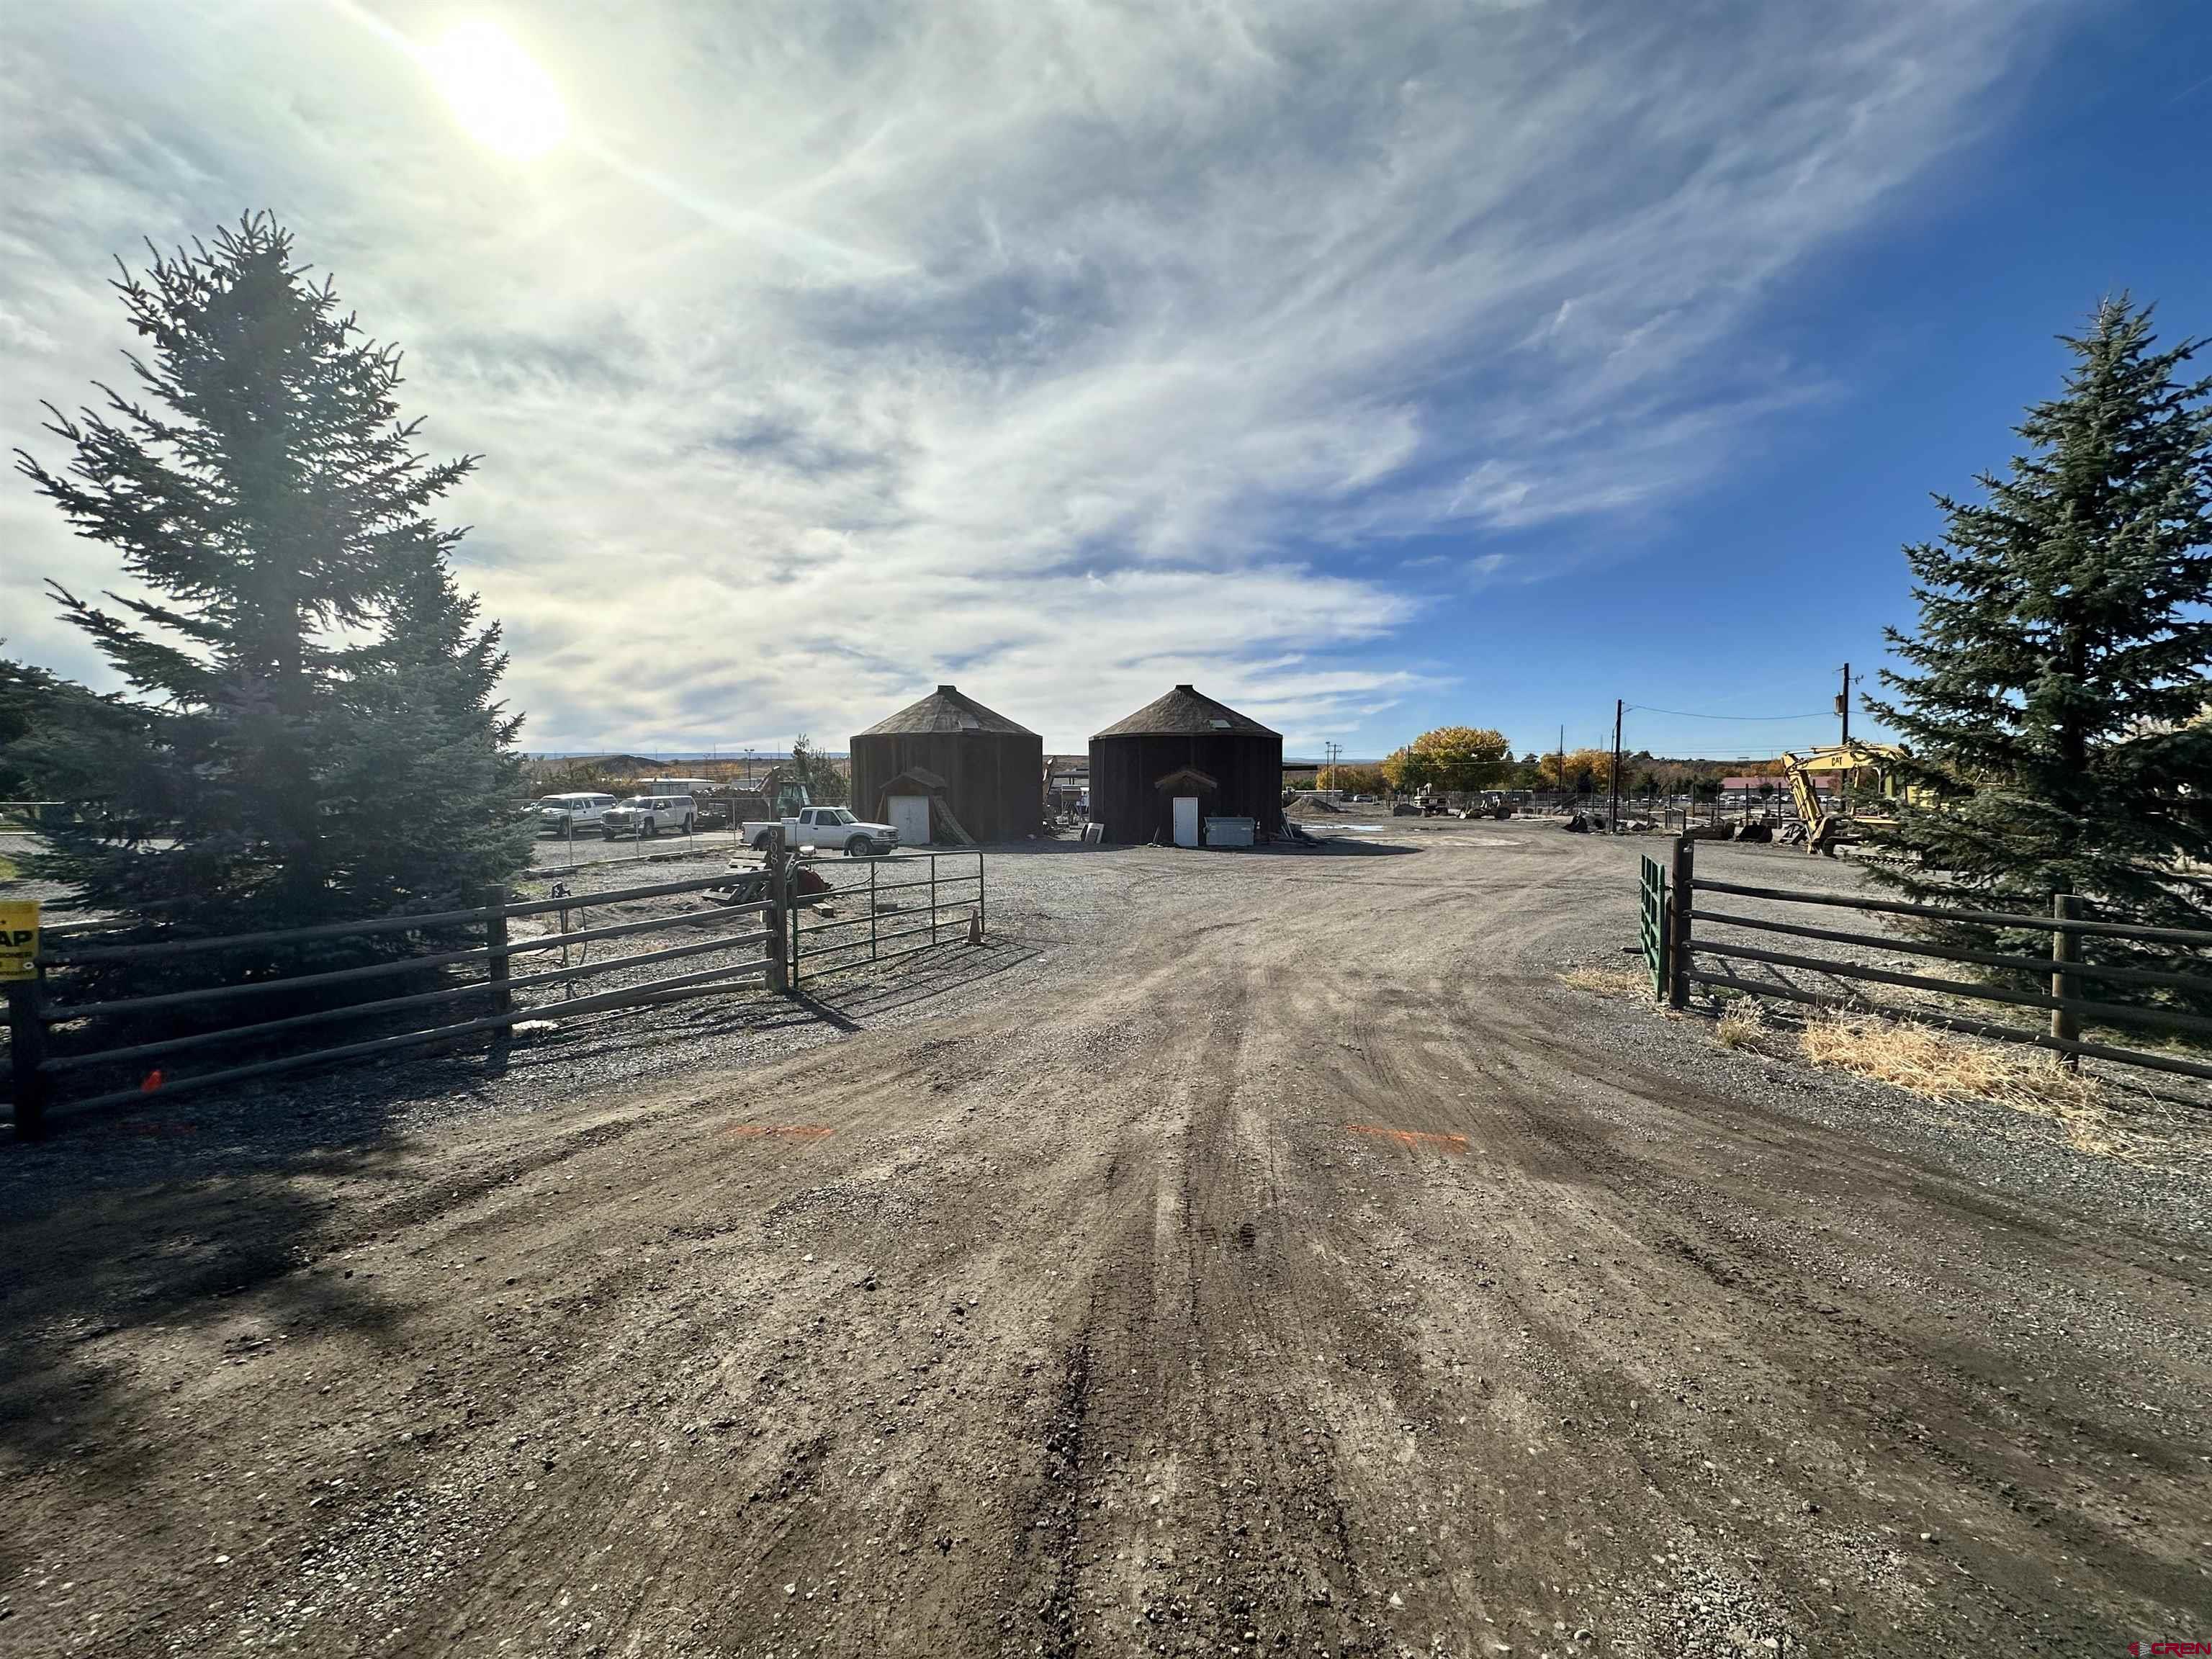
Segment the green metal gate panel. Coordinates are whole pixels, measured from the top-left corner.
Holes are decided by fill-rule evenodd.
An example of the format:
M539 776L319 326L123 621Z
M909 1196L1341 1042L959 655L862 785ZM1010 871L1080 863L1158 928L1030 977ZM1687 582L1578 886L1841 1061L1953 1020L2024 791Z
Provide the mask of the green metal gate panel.
M1666 869L1646 854L1641 858L1640 891L1640 935L1644 956L1652 980L1655 1000L1663 1000L1667 995L1669 974Z

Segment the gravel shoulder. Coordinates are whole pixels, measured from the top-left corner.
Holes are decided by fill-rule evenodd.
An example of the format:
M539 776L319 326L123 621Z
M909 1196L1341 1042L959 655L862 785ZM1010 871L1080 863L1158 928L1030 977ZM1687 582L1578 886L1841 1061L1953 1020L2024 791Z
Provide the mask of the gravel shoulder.
M1630 959L1637 844L1524 823L1396 823L1329 854L1235 856L1041 845L994 859L991 945L831 981L799 1006L744 994L563 1029L508 1050L331 1076L0 1158L0 1459L11 1510L0 1545L0 1644L16 1652L1120 1654L1890 1653L1992 1642L2053 1655L2196 1638L2212 1592L2204 1148L2190 1119L2158 1120L2127 1157L2087 1155L2056 1123L1997 1108L1948 1107L1713 1042L1705 1024L1565 987L1564 968ZM1814 860L1705 846L1700 859L1825 880Z

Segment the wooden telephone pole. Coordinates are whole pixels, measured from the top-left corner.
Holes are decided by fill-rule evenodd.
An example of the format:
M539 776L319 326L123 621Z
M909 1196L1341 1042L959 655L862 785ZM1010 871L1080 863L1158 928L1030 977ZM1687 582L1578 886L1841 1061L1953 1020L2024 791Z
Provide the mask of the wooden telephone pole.
M1625 700L1616 698L1616 705L1610 785L1609 833L1618 834L1620 830L1620 796L1622 725Z

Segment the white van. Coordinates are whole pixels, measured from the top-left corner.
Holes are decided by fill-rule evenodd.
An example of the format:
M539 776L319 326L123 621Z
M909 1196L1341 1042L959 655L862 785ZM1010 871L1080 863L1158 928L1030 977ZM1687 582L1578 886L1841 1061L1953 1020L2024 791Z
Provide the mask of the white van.
M599 827L606 811L615 805L616 799L612 794L585 792L555 794L541 798L534 804L542 833L560 836L568 835L573 831Z
M696 823L696 803L690 793L635 795L608 806L600 821L603 834L610 840L657 836L662 830L690 835Z

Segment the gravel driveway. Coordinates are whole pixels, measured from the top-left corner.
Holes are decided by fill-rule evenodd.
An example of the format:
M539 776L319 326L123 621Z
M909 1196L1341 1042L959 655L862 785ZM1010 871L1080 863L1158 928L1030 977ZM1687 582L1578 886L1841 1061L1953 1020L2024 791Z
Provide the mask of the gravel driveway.
M1561 968L1630 961L1638 843L1565 836L1539 823L1394 823L1324 854L1239 855L1040 844L993 859L990 944L822 983L799 1005L748 994L564 1028L506 1051L334 1075L2 1154L0 1646L13 1653L1453 1655L2124 1652L2128 1643L2212 1638L2212 1457L2204 1146L2183 1126L2126 1158L2085 1155L2053 1123L1996 1108L1944 1107L1713 1042L1708 1024L1562 986ZM1700 863L1794 877L1811 862L1773 849L1700 848Z

